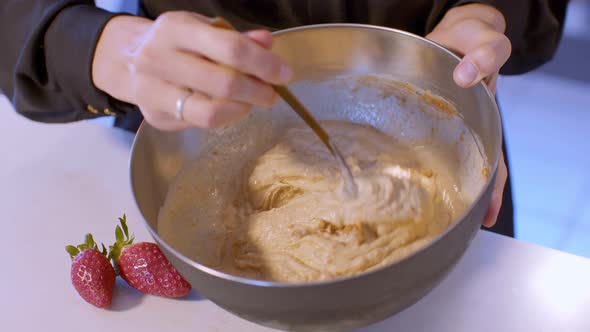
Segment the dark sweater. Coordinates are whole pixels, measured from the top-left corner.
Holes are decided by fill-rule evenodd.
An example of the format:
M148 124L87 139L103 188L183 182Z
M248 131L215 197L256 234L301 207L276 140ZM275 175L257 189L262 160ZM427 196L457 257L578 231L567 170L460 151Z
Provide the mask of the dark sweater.
M97 40L106 22L116 14L95 7L93 1L71 0L5 0L0 3L0 90L9 97L18 112L31 119L44 122L68 122L108 115L117 115L117 124L134 131L142 119L135 106L115 100L95 87L91 79L91 64ZM263 27L274 30L309 24L335 22L364 23L392 27L423 35L431 31L450 8L470 2L488 3L497 7L507 19L507 34L513 45L513 54L501 72L505 74L517 74L529 71L548 61L555 52L560 39L567 1L557 0L330 0L143 0L140 5L144 14L151 19L168 10L190 10L209 16L221 16L227 18L241 30Z
M96 43L104 26L115 14L96 8L93 1L71 0L3 0L0 5L0 90L9 97L19 113L33 120L45 122L68 122L108 115L116 115L116 125L135 132L143 119L137 107L114 99L96 88L91 81L91 64ZM263 27L274 30L319 23L365 23L396 28L423 35L431 31L451 7L476 2L493 5L503 13L507 22L507 35L513 44L513 53L506 65L501 69L501 74L520 74L531 70L550 60L559 44L567 4L565 0L190 0L143 0L141 4L142 14L151 19L168 10L190 10L209 16L221 16L227 18L241 30ZM504 191L503 204L497 224L492 231L509 236L514 234L510 178Z

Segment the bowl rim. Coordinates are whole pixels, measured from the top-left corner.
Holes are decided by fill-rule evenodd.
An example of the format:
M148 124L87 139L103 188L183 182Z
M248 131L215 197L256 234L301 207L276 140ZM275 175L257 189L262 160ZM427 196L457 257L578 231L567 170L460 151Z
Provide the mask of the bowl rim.
M169 252L186 264L205 273L228 281L257 287L270 288L289 288L316 287L341 283L356 279L360 279L379 272L401 263L427 250L433 245L464 221L467 215L480 200L495 180L502 150L502 143L498 144L494 153L496 158L492 168L492 172L471 204L452 224L434 238L426 245L397 261L374 269L370 269L357 274L319 281L305 282L297 282L269 281L246 278L233 275L219 271L199 263L180 253L158 235L155 229L151 227L137 201L136 189L133 184L133 166L135 158L137 139L146 126L150 126L143 120L132 143L130 156L128 161L129 175L129 182L135 205L140 212L142 221L154 239ZM273 37L298 31L331 28L352 28L387 31L403 35L420 40L451 56L459 63L461 58L440 44L413 33L397 29L369 24L345 23L327 23L321 24L305 25L272 32ZM498 121L496 132L499 142L503 142L502 118L496 102L492 102L493 111L498 115ZM482 81L476 85L482 86L490 100L494 101L495 97Z

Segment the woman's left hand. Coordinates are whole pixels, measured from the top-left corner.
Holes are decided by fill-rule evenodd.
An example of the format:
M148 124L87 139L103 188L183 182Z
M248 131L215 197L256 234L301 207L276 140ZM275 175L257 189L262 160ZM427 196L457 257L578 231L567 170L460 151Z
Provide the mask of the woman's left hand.
M461 61L454 70L453 78L457 85L466 88L473 86L483 80L495 95L496 83L500 68L505 64L511 54L511 43L504 33L506 26L505 18L498 10L491 6L482 4L469 4L454 8L448 11L441 21L426 38L438 43L462 57ZM492 227L496 222L502 202L504 188L507 177L507 170L503 154L499 165L491 201L483 223L487 227Z

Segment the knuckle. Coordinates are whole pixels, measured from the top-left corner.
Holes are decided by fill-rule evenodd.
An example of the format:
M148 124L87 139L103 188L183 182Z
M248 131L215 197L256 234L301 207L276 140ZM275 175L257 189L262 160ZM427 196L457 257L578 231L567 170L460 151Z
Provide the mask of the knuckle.
M211 101L207 106L202 115L201 121L201 125L206 128L219 128L235 121L251 110L252 106L244 104L241 104L218 100L214 101Z
M141 112L145 120L151 125L159 129L162 129L158 127L160 122L159 120L160 118L158 115L158 113L146 106L139 106Z
M463 19L468 21L469 17L478 17L476 20L482 21L492 26L496 30L500 32L504 32L506 27L506 21L504 15L497 9L489 5L473 3L469 5L456 7L450 10L445 14L444 18L448 18L452 20L464 18Z
M174 16L174 23L178 24L179 23L183 24L187 23L191 23L195 21L195 15L189 12L185 11L174 11L176 12L172 12Z
M486 11L486 21L487 21L494 26L496 30L503 33L505 31L506 27L506 23L504 15L499 11L494 9L495 10Z
M490 28L490 24L478 18L468 18L458 23L458 28L463 29L472 29L478 31L485 30Z
M162 14L157 17L153 25L153 31L152 31L154 39L157 40L164 41L170 38L171 34L175 33L179 26L191 23L195 21L195 16L189 12L183 11L170 11Z
M152 41L159 42L165 41L170 38L171 32L172 34L178 24L178 12L166 12L157 17L153 25L152 32Z
M173 25L182 20L185 13L181 11L169 11L163 13L158 16L155 22L158 26L165 27L169 27L167 26Z
M511 51L511 43L507 36L497 32L490 34L481 41L480 40L481 45L470 53L469 56L478 66L480 70L487 74L490 74L500 69L500 68L509 58Z
M156 60L157 59L156 52L149 47L144 47L137 52L137 53L133 58L132 63L136 70L141 73L149 72Z
M280 77L281 64L279 59L272 55L262 60L258 68L260 77L266 80L271 80L276 79Z
M140 108L141 111L144 118L149 124L153 126L157 126L157 121L155 121L153 114L146 108Z
M457 19L462 16L461 15L463 10L462 6L460 6L452 9L446 12L443 17L442 20L449 21L453 21Z
M218 113L225 111L224 110L224 105L221 103L212 101L208 103L204 109L202 114L201 125L206 128L214 128L218 126L218 117L219 119Z
M476 57L478 62L483 70L488 73L494 72L500 69L508 59L510 55L511 51L511 45L509 40L506 36L502 34L498 34L494 41L484 46L474 53L474 57Z
M258 95L261 96L258 104L259 106L268 107L272 106L276 100L277 95L276 94L270 86L265 85L257 90L259 91Z
M171 25L174 20L174 12L166 12L159 15L154 22L154 26L156 30L164 29L169 26Z
M248 49L248 44L243 38L235 37L230 40L227 44L225 51L227 60L231 63L235 65L239 65L242 63L242 59L246 56Z
M487 75L492 73L499 69L500 65L498 62L498 56L494 50L491 46L484 46L474 53L472 58L477 64L479 68L483 73Z
M222 76L221 75L220 83L218 89L218 93L219 97L228 98L234 96L239 92L242 87L242 81L238 72L234 71L230 71L230 72Z

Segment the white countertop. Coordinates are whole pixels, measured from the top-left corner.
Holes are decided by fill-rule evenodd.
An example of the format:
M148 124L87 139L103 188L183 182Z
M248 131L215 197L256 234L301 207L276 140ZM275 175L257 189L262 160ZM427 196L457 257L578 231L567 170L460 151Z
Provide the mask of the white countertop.
M78 244L86 232L92 232L98 241L112 242L117 217L127 212L130 228L139 240L152 240L140 221L140 215L132 199L128 181L128 157L133 136L129 133L87 122L63 125L49 125L30 122L14 113L7 100L0 96L0 204L2 235L0 242L0 328L5 331L232 331L272 331L233 316L193 292L186 300L174 300L142 295L118 280L112 310L100 310L84 302L75 291L69 280L70 260L64 249L65 244ZM563 332L590 331L590 260L564 253L528 244L482 231L477 236L469 250L448 278L437 288L415 305L394 317L359 331L436 332L558 331Z

